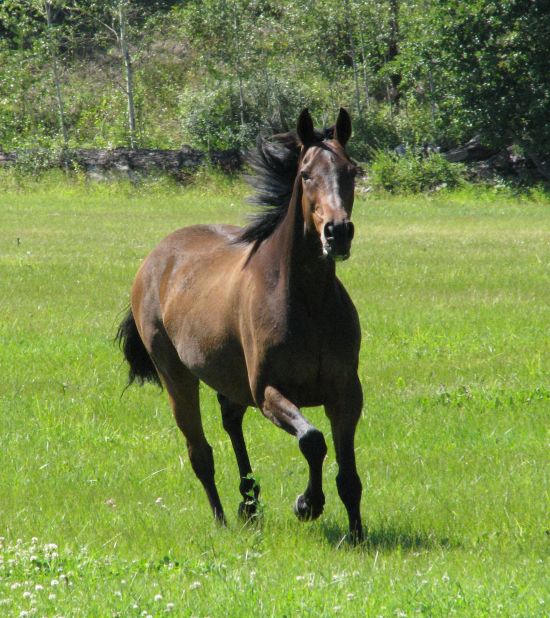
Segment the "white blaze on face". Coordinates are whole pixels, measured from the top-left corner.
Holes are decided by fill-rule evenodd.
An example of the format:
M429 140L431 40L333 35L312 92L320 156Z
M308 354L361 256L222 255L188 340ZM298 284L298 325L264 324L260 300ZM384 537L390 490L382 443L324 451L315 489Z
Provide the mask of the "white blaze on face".
M335 256L332 252L331 246L325 235L326 224L340 225L348 220L349 216L344 204L340 185L342 178L339 162L340 157L338 153L333 151L331 147L313 147L306 153L302 168L305 175L303 182L303 190L310 204L314 205L316 213L316 226L321 242L323 255L332 257L334 259L345 259L345 257Z

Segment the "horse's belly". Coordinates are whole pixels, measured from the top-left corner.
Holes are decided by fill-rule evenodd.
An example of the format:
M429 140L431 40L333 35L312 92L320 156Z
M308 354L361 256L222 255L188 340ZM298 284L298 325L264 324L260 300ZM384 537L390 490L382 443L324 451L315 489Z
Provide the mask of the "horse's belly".
M226 337L222 338L214 336L203 323L202 333L193 332L177 338L182 342L177 346L178 354L183 364L198 378L206 384L232 401L245 405L252 405L253 403L244 356L242 349L235 340Z

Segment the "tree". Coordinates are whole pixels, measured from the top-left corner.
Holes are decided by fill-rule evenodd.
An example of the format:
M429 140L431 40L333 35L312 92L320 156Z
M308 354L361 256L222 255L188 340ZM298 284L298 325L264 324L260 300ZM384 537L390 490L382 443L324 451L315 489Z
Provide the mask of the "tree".
M104 2L98 2L94 0L74 0L71 9L74 13L80 15L83 21L87 21L96 26L94 40L97 44L103 38L97 28L112 37L119 49L122 62L122 69L125 84L124 91L127 103L127 115L129 143L131 148L135 148L137 144L136 115L133 60L129 40L129 19L142 16L143 10L135 0L108 0Z
M437 120L442 134L452 141L467 140L477 133L488 146L500 148L515 144L523 149L536 163L541 171L545 170L550 159L550 82L548 78L548 42L550 38L550 13L546 2L523 0L478 0L472 4L455 0L439 0L431 3L430 17L424 21L424 44L418 54L422 61L418 64L431 69L433 82L432 88L437 104Z
M57 111L59 132L62 137L63 147L67 148L69 139L65 113L60 66L60 51L62 37L60 33L62 26L58 16L63 10L66 3L62 0L25 0L18 2L11 0L6 0L0 10L0 21L5 32L12 35L12 41L19 49L21 57L27 60L31 59L35 62L39 62L41 57L47 57L55 92L55 102Z

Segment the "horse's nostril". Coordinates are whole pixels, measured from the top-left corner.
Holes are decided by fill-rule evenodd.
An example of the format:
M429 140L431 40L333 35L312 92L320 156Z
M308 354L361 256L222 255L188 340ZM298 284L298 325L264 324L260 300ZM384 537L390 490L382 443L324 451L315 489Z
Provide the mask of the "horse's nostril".
M324 231L325 237L327 241L335 239L334 238L334 224L332 223L327 223L325 226Z

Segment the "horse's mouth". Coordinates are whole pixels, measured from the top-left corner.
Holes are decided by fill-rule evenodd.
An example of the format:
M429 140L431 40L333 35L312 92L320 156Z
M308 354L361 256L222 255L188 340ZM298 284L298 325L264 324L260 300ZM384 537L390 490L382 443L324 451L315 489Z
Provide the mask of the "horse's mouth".
M335 262L339 262L347 260L350 256L350 251L348 248L347 252L339 253L334 252L330 244L327 243L323 245L323 255L328 258Z

